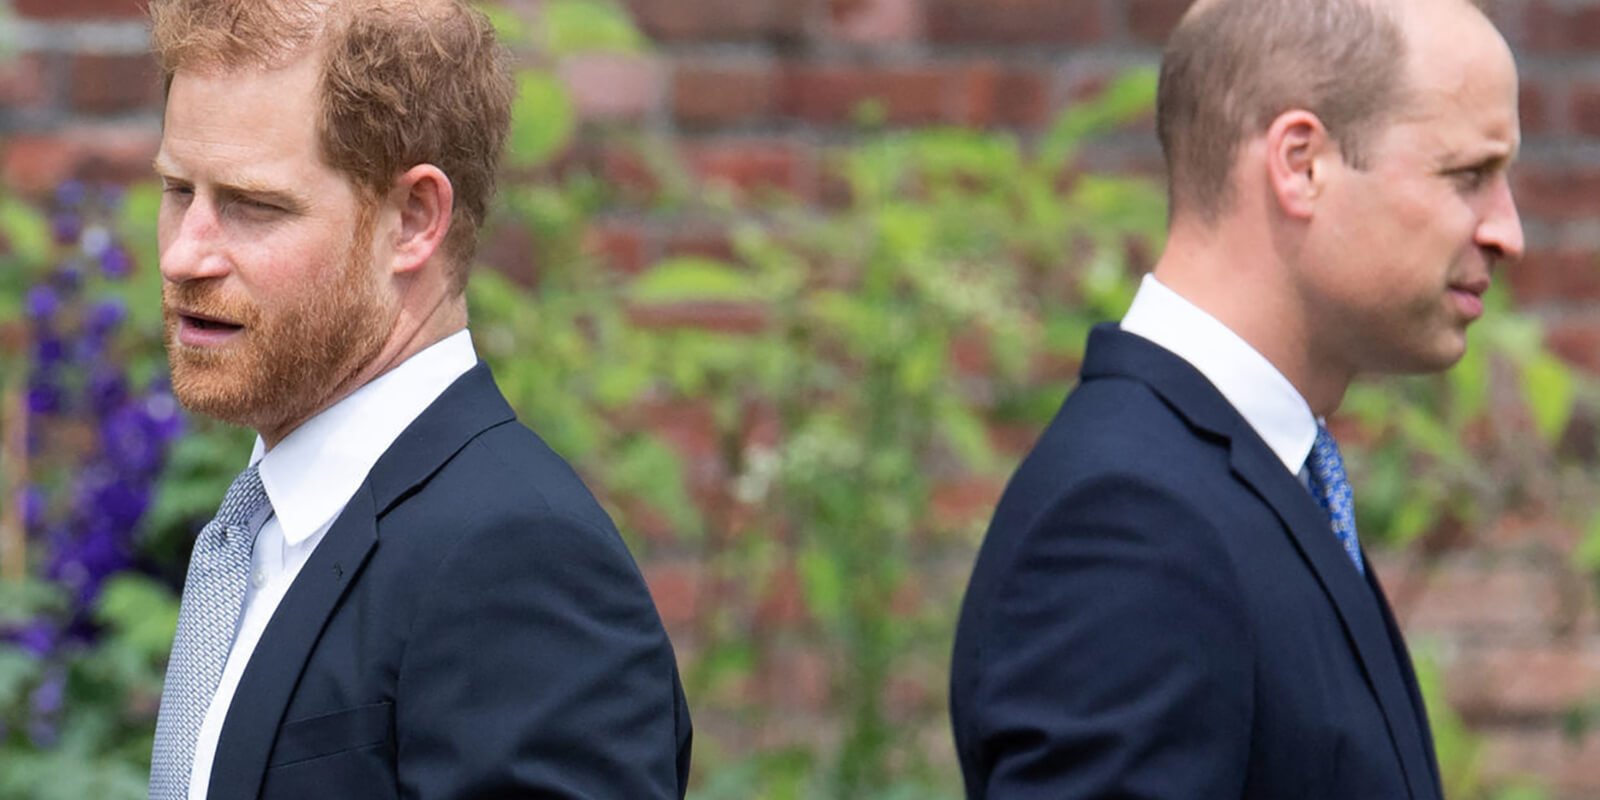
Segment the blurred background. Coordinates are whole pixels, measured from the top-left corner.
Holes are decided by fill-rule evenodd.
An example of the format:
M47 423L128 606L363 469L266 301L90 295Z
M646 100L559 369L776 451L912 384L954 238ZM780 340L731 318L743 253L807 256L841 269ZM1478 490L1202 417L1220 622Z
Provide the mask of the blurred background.
M955 614L974 552L1004 480L1072 384L1089 325L1120 316L1161 247L1166 212L1151 113L1160 46L1187 0L509 0L483 4L516 50L520 93L506 174L470 292L475 341L522 417L582 471L627 535L676 644L697 725L693 798L959 798L960 787L945 714L947 662ZM165 387L149 163L159 141L160 89L138 0L0 0L0 799L143 798L158 690L189 545L247 456L251 434L182 415ZM1473 328L1470 355L1445 376L1363 383L1350 393L1335 423L1353 473L1360 527L1420 663L1450 798L1600 798L1600 483L1600 1L1503 0L1493 12L1521 62L1524 153L1514 176L1531 255L1498 277L1490 315Z

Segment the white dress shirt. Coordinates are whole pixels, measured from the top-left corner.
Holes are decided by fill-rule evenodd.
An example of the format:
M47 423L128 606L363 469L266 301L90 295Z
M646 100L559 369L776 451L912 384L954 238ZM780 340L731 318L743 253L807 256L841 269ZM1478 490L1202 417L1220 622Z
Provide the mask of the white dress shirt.
M1292 473L1305 480L1304 466L1316 438L1318 423L1304 398L1275 366L1224 324L1160 282L1152 275L1146 275L1121 325L1122 330L1145 338L1188 362L1213 384Z
M468 331L462 330L425 349L304 423L268 452L258 436L250 462L258 466L273 512L259 528L252 555L251 575L228 660L198 735L189 786L189 800L205 800L220 733L241 676L264 630L296 576L378 460L394 441L447 387L476 364L477 359Z

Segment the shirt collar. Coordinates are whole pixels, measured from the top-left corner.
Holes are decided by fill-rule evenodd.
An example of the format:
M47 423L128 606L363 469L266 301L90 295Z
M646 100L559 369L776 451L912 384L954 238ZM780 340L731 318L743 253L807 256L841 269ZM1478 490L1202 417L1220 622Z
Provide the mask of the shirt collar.
M424 349L305 422L269 452L258 436L250 463L259 465L261 478L288 545L295 546L331 522L339 514L381 456L399 436L449 385L475 365L477 358L468 332L464 329Z
M1152 275L1146 275L1121 325L1123 330L1145 338L1182 358L1205 376L1243 417L1292 474L1299 472L1307 459L1317 434L1317 421L1303 397L1273 364L1224 324L1160 282Z

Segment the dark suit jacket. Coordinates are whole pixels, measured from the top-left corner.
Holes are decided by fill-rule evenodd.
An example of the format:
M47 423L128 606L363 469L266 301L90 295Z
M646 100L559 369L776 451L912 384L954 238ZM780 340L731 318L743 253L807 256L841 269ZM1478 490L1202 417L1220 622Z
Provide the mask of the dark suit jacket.
M337 800L509 798L682 798L687 777L691 729L673 653L644 582L609 518L566 464L516 419L482 363L447 389L383 454L288 590L246 667L221 732L208 795L217 800Z
M1104 325L1091 334L1079 384L1008 485L982 548L963 606L954 653L951 706L960 761L970 798L1197 800L1435 800L1442 796L1427 721L1408 656L1378 583L1354 570L1313 497L1218 391L1186 361L1141 338Z

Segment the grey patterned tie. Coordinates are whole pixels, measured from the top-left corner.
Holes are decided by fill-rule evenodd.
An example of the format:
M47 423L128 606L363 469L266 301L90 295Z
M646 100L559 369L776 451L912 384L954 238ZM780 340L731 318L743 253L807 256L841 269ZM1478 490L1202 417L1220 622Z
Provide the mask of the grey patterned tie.
M256 466L252 465L237 477L228 490L214 519L202 530L193 549L181 601L178 624L159 707L153 752L149 791L150 800L184 800L188 795L189 780L198 734L229 656L246 588L254 539L251 521L261 509L270 505Z

